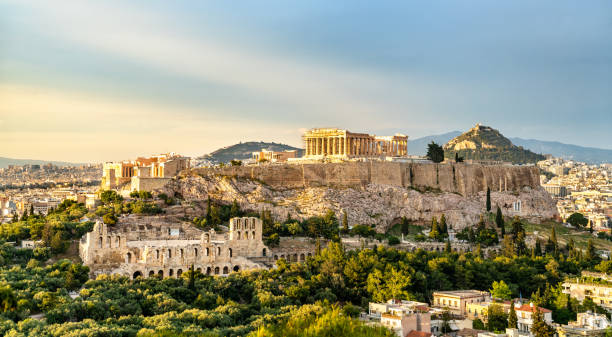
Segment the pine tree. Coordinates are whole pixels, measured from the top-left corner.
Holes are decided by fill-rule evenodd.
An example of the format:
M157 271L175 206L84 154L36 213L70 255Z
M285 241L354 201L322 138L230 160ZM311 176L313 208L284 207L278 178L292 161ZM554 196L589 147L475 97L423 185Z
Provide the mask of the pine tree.
M491 188L487 187L486 200L486 208L487 212L490 212L491 210L491 204L490 189Z
M343 224L343 229L344 233L348 233L349 231L348 218L347 213L348 212L344 211L343 215L342 226Z
M542 253L541 243L539 239L536 239L535 248L534 247L536 255L536 256L540 256Z
M508 328L512 329L516 329L517 327L518 320L517 315L515 309L514 301L511 302L510 311L508 317Z

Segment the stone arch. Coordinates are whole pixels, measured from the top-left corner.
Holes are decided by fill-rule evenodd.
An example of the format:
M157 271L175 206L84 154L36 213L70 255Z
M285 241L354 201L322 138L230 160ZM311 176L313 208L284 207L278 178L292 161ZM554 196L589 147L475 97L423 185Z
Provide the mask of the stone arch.
M240 269L241 268L237 265L236 264L233 268L234 273L235 272L238 272Z
M215 275L218 275L220 270L218 266L216 267L215 267L214 271Z
M308 257L312 257L312 254L310 253L307 254Z
M226 265L223 269L223 274L225 275L229 273L229 269Z
M217 247L217 256L221 256L221 247Z
M168 276L171 277L174 275L173 269L169 269Z
M292 261L297 262L298 260L298 255L296 252L293 256L293 257Z
M156 250L156 259L159 259L160 258L160 254L159 250Z
M251 229L255 229L255 221L252 221L251 225Z
M195 270L200 273L202 272L202 268L199 267Z
M120 236L117 236L116 239L116 247L119 248L120 246Z
M243 238L244 240L248 240L248 231L245 231L244 234Z
M159 270L158 272L158 276L161 278L165 277L164 276L164 274L163 270Z
M198 249L196 248L194 248L194 254L196 258L198 255Z
M171 258L172 258L172 249L168 249L168 257Z
M209 267L211 266L207 267L206 271L206 275L210 275L212 271L211 267Z
M149 277L153 277L155 274L155 273L152 269L149 273Z
M303 252L301 255L300 253L300 261L305 261L305 256Z
M255 231L253 231L251 237L251 239L255 239Z
M208 242L210 241L210 234L206 233L204 236L205 241Z
M111 236L107 236L107 247L110 248L111 248Z
M283 259L285 259L285 255L283 254L281 254L280 258Z
M240 240L241 238L241 233L239 230L237 233L237 238L235 239Z
M181 247L180 252L180 257L183 258L184 256L184 251Z
M206 251L206 256L210 256L210 249L208 248L206 248L205 253Z
M103 238L101 235L99 238L99 248L103 248Z
M228 248L228 254L230 258L233 256L233 252L232 248Z
M178 269L176 274L178 278L179 277L182 275L182 269Z
M140 271L136 271L135 273L134 271L133 278L134 279L135 279L139 277L142 277L142 273Z
M129 251L126 255L126 263L131 263L132 257L132 255Z
M263 248L262 253L263 256L265 257L267 254L267 249L265 248Z

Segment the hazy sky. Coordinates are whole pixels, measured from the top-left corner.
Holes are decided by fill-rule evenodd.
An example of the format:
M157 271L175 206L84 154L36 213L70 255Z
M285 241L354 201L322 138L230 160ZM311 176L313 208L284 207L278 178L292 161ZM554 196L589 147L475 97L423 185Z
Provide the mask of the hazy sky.
M612 1L488 1L261 1L84 1L0 0L0 156L81 162L125 159L148 154L173 151L196 156L241 141L275 141L301 146L300 135L308 127L334 126L381 135L402 132L413 138L469 128L478 122L495 127L506 135L612 149Z

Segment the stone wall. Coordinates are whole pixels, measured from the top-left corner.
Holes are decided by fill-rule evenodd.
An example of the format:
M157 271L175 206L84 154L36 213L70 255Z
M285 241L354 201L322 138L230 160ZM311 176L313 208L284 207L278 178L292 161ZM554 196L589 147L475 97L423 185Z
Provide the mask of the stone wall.
M364 187L369 184L390 185L424 190L433 189L451 193L458 193L464 196L472 196L484 191L489 187L492 191L511 191L518 192L527 187L534 189L540 187L538 168L533 166L492 166L473 164L437 164L382 162L371 161L364 162L297 164L246 166L215 168L202 168L192 169L194 173L205 176L216 175L250 179L258 181L273 188L298 188L321 187L353 188Z
M200 272L211 275L224 275L241 270L271 266L280 256L290 261L305 261L305 256L311 256L314 251L314 245L291 239L283 239L279 247L269 248L262 241L262 220L253 217L231 218L228 232L203 231L188 223L175 222L159 217L131 217L121 218L117 225L112 227L100 222L80 240L79 251L83 263L89 267L92 276L103 274L121 274L132 278L153 276L178 277L192 266Z

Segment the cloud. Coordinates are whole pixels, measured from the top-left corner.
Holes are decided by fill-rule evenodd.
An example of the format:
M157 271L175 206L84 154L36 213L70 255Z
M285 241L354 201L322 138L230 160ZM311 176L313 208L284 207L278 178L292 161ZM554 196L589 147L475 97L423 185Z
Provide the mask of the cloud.
M290 104L294 109L285 113L290 115L308 113L331 122L341 122L358 113L365 122L377 120L376 114L390 109L394 102L371 98L372 92L379 92L385 88L397 86L388 78L375 73L357 69L342 69L336 65L332 66L310 62L302 62L284 57L274 51L246 49L226 41L221 42L214 39L214 31L205 36L200 34L196 36L181 30L180 23L160 13L147 10L147 6L137 7L123 3L112 5L106 3L82 1L68 1L59 6L52 3L19 1L18 6L26 6L33 15L29 16L30 24L40 27L54 27L40 32L48 37L141 64L145 64L159 71L169 72L251 92L255 95L271 97L283 104Z

